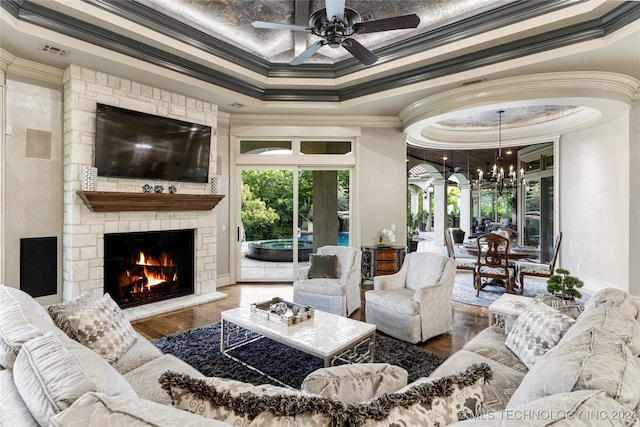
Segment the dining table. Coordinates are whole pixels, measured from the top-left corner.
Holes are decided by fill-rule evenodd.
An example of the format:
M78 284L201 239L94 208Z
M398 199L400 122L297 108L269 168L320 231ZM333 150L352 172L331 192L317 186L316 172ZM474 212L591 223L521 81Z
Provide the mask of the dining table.
M535 262L538 257L539 259L539 251L536 247L515 245L509 247L509 263L510 267L515 267L515 261L526 259ZM462 252L478 257L478 246L475 240L469 240L458 246L458 249ZM493 279L490 281L490 285L506 287L504 281L500 279ZM481 248L483 255L487 248ZM514 290L520 287L516 282Z

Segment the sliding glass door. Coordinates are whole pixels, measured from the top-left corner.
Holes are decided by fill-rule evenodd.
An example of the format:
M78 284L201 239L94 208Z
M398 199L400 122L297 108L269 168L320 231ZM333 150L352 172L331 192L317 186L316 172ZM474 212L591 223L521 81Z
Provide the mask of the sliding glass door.
M298 269L308 264L309 257L318 247L326 245L349 245L351 171L354 163L351 153L352 141L293 141L248 140L240 142L240 152L236 159L236 177L241 198L237 212L237 242L235 246L236 272L236 282L286 282L296 280Z

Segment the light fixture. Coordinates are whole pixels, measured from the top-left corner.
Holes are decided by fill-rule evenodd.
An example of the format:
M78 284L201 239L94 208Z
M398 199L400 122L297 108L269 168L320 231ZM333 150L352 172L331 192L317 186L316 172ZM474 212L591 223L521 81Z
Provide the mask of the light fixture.
M510 165L508 175L505 176L505 172L502 163L503 159L502 154L502 118L505 111L503 110L499 110L499 128L498 141L499 143L497 155L492 169L489 169L489 163L487 163L487 176L486 181L494 185L499 194L502 194L505 187L511 190L516 186L517 175L512 164ZM479 171L479 185L482 186L485 180L483 171ZM521 169L521 181L524 181L524 175Z

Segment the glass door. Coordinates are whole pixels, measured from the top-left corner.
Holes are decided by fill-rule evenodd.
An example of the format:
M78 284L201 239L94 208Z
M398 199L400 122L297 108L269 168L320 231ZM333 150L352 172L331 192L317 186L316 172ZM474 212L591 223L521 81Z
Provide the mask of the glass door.
M349 246L350 202L350 170L319 170L301 169L299 173L298 194L298 217L300 256L299 261L302 265L308 261L308 254L316 252L317 248L325 245L344 246Z
M240 173L241 179L241 198L240 225L238 233L240 243L240 281L294 281L294 270L296 243L294 239L294 215L294 171L290 169L242 169Z

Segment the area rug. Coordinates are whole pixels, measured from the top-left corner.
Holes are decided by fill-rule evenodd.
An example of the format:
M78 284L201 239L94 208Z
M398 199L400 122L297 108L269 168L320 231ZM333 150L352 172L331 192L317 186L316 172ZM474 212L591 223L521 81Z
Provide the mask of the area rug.
M473 273L457 273L455 279L452 297L452 300L458 302L470 305L487 307L505 293L504 287L498 286L487 286L481 291L479 296L476 298L476 290L473 283ZM527 277L525 280L524 296L530 297L534 297L541 294L548 293L546 289L546 279L531 278ZM582 298L575 301L584 305L589 296L581 290Z
M231 352L234 357L259 369L269 375L266 376L248 367L244 364L220 353L220 321L210 325L167 336L152 342L164 353L170 353L183 360L207 376L216 376L233 379L258 385L263 384L281 385L270 376L293 388L299 389L304 379L310 373L324 366L322 360L264 337ZM416 346L388 337L376 336L375 362L389 363L403 367L409 372L409 382L429 374L447 358L423 350Z

